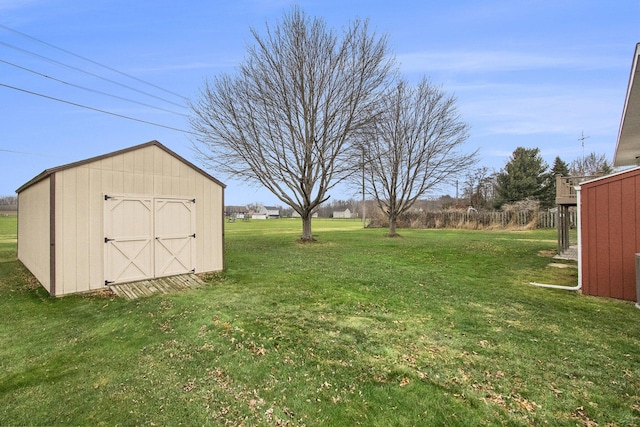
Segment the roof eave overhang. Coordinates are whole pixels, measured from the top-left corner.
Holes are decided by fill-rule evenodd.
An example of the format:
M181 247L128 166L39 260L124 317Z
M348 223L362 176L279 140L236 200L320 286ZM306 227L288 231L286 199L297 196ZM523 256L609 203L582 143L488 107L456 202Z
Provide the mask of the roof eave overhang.
M632 63L626 96L620 125L616 148L614 155L614 167L637 165L640 157L640 60L640 43L637 43Z

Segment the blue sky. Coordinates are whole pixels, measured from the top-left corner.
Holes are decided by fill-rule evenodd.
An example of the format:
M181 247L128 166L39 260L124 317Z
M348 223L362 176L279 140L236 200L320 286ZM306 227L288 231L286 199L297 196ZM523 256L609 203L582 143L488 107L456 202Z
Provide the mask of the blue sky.
M0 85L0 115L0 195L7 195L45 169L156 139L189 160L196 162L188 134L110 115L31 94L27 91L178 129L188 130L186 100L195 97L205 78L232 71L243 59L252 26L262 32L266 22L273 26L293 2L282 0L189 1L152 1L0 0ZM479 165L500 171L516 147L538 148L549 165L557 155L568 163L582 155L581 132L585 134L584 151L613 157L635 44L640 41L640 0L597 1L585 0L492 0L429 1L301 0L296 3L310 15L322 17L337 30L356 17L369 19L372 28L387 35L402 72L413 82L426 75L446 91L456 95L461 116L470 125L469 150L480 149ZM226 204L282 204L267 191L237 183L213 170L212 174L227 184ZM331 193L333 199L357 198L357 192L342 188ZM112 71L116 70L154 85L149 85ZM107 70L72 53L112 68Z

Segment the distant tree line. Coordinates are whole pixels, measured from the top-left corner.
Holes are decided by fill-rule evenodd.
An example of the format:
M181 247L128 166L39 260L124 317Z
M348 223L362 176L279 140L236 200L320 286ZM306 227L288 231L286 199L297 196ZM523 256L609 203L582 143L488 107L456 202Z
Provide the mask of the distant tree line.
M16 211L17 209L18 199L17 201L17 196L0 196L0 211Z
M604 155L591 153L567 163L557 156L550 168L541 157L539 149L518 147L514 151L505 165L499 172L495 172L486 167L481 167L468 171L459 185L460 195L456 190L456 195L426 196L416 200L397 218L401 227L421 223L424 227L429 221L429 215L438 211L455 211L469 216L476 221L476 225L482 220L512 223L511 219L505 220L501 217L473 216L482 211L488 214L496 210L504 211L513 215L526 211L533 214L541 209L547 209L555 206L556 188L556 176L589 177L603 176L615 172ZM327 200L315 208L314 212L321 218L332 218L334 211L343 211L348 208L356 218L362 218L363 208L362 199L351 198L346 200L334 199ZM365 215L372 227L389 227L390 219L388 213L383 211L375 197L368 197L365 202ZM294 208L279 206L281 218L293 217ZM259 202L245 206L248 211L257 209ZM452 220L459 221L459 217L446 217Z
M531 148L517 147L502 170L493 174L487 167L478 168L468 173L462 187L462 199L470 205L477 209L499 209L504 206L525 200L537 201L543 209L555 206L556 186L556 176L591 177L603 176L612 173L614 170L604 155L593 153L583 156L572 161L569 165L558 156L550 168L542 158L538 148Z

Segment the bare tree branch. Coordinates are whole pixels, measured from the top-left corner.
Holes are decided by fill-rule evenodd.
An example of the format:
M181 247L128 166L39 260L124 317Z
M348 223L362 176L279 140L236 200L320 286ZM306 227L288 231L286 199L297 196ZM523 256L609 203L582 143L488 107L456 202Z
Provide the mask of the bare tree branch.
M191 125L197 135L194 144L203 162L228 175L261 184L301 215L303 222L302 240L311 240L311 216L316 207L329 198L328 192L353 169L354 163L350 149L355 133L369 125L379 96L393 72L393 60L387 53L387 39L370 33L367 22L356 20L340 37L327 28L323 20L308 17L295 6L274 29L267 25L265 34L251 30L255 43L248 47L246 60L235 75L222 75L206 83L198 98L192 105Z
M457 111L454 97L446 95L441 88L434 86L426 79L422 79L417 86L411 88L405 80L399 81L396 87L383 98L379 109L381 113L368 131L360 134L366 155L364 167L368 176L368 192L374 196L380 208L388 215L390 222L390 235L395 235L396 219L429 191L463 172L475 163L477 152L465 153L461 149L468 136L468 127L461 119Z

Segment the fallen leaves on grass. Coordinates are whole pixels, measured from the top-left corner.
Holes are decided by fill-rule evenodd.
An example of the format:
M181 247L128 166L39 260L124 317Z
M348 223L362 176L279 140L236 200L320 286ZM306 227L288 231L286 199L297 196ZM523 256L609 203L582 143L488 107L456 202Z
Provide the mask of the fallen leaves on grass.
M484 340L481 340L477 343L480 347L485 348L489 347L489 345L490 345L488 341L483 339Z
M182 387L185 392L189 392L196 388L195 381L197 380L193 379L189 381Z
M550 390L554 393L556 397L558 397L563 393L562 390L557 389L554 383L551 383L549 386Z
M114 298L117 296L115 292L109 288L106 288L94 291L93 291L87 294L86 293L86 297L102 298Z
M587 415L584 406L581 406L576 408L571 412L572 416L573 419L581 421L584 426L590 427L594 427L598 426L598 423L590 419Z
M265 405L265 400L261 398L259 399L254 399L256 398L249 400L249 407L254 408L252 407L257 407L259 408Z
M492 403L504 408L510 412L531 414L541 407L535 402L526 398L520 394L512 391L504 394L497 391L491 381L492 377L498 380L505 378L505 373L499 370L494 373L488 371L484 373L484 381L478 381L474 380L473 375L459 368L458 375L452 378L452 382L463 387L469 387L473 390L484 394L481 398L483 401ZM470 397L471 393L459 393L454 396L465 399Z
M268 350L265 346L254 341L251 337L255 337L255 334L247 334L244 329L233 325L229 322L220 322L219 318L216 316L213 321L218 330L223 336L228 337L231 344L232 344L236 351L247 350L251 353L258 356L265 356ZM203 327L201 327L199 331L204 332ZM261 336L256 337L261 339Z
M541 250L538 252L538 256L547 258L551 258L555 256L557 254L556 250Z

